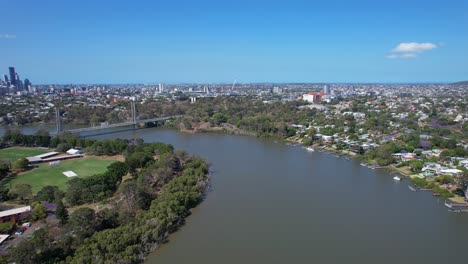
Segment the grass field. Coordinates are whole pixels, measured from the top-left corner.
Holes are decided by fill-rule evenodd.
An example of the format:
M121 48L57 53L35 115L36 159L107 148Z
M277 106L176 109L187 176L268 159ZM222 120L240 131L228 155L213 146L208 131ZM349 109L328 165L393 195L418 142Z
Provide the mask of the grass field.
M53 151L53 150L42 149L36 148L16 147L12 147L10 148L0 149L0 160L11 161L9 162L14 162L19 159L42 154Z
M116 161L115 160L90 157L83 158L63 161L56 165L49 165L48 163L42 164L37 168L17 176L8 183L12 185L19 183L26 183L32 186L33 193L36 193L45 186L49 185L58 186L61 190L66 190L66 182L71 179L61 173L67 171L72 171L79 175L76 177L87 177L107 171L107 167L112 163Z

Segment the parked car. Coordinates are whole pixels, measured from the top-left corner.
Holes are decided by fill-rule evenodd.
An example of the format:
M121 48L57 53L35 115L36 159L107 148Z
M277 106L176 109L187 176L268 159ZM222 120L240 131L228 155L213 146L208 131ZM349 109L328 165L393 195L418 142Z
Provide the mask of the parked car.
M29 222L25 222L27 223L23 223L22 226L29 227L31 226L31 223Z
M19 229L14 233L17 235L21 235L25 232L24 231L23 229Z

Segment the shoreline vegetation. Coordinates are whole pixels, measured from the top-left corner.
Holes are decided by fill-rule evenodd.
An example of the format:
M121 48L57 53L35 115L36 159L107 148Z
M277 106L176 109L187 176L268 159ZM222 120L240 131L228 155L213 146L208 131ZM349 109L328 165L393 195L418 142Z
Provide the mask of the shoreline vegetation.
M321 145L317 143L309 145L304 144L301 138L297 137L279 138L267 135L260 135L252 131L248 131L236 128L235 126L229 124L221 126L212 127L206 124L201 126L203 127L196 126L192 129L179 128L178 130L184 133L218 133L236 135L254 136L260 138L264 138L278 140L290 144L299 145L305 147L311 147L335 154L340 155L344 155L351 158L363 161L363 164L372 169L384 169L388 170L390 175L396 173L397 173L410 181L410 189L417 191L431 191L434 196L439 196L450 201L455 203L468 205L468 203L462 196L454 194L446 190L441 188L437 185L419 177L418 174L413 173L406 167L399 167L395 164L383 165L378 165L376 160L364 160L363 156L357 153L347 150L338 150L326 145Z
M47 148L52 148L57 151L65 149L71 146L83 149L86 155L92 155L103 161L115 157L115 161L108 166L106 171L85 177L74 177L66 182L67 188L63 189L52 185L45 186L35 193L31 185L24 183L2 186L1 199L3 205L18 206L31 205L33 214L24 220L34 222L41 227L33 233L30 239L23 239L11 246L4 257L9 261L20 263L142 263L147 255L167 241L170 233L177 231L191 213L191 209L201 203L207 195L210 180L209 165L205 160L180 150L175 151L172 145L163 143L145 143L141 140L98 140L75 138L67 136L53 138L44 136L18 134L9 132L0 141L2 147L21 146L22 156L35 152L39 149L47 152ZM16 168L12 178L23 172ZM79 161L86 162L85 158L68 162ZM23 171L29 169L27 163ZM34 172L37 168L25 173ZM14 232L13 226L10 232Z

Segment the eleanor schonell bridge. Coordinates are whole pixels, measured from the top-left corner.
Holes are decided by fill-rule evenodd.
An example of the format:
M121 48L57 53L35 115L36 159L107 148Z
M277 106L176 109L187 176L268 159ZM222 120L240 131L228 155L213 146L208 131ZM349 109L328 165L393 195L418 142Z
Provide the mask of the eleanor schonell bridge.
M68 133L77 134L84 132L88 132L93 131L113 128L131 126L135 129L137 124L151 123L158 122L176 118L182 117L182 115L176 115L164 117L159 117L148 119L144 119L140 120L136 118L135 104L132 101L131 108L132 116L132 120L130 121L119 123L110 124L104 123L100 125L88 127L72 129L63 130L61 124L60 113L58 109L56 111L56 122L57 128L55 132L50 133L51 135L55 135L66 132Z

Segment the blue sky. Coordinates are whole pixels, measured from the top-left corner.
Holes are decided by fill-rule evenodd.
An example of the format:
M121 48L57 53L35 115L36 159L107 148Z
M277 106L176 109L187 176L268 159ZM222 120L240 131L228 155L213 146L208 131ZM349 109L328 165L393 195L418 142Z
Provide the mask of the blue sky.
M28 77L34 83L69 83L232 82L236 79L240 82L448 82L468 79L468 0L436 1L350 1L327 0L321 1L257 1L253 0L221 1L198 0L194 1L146 1L140 0L124 1L0 0L1 11L0 36L0 73L7 73L9 66L15 66L21 77Z

